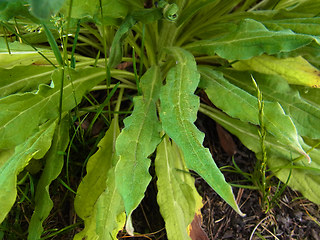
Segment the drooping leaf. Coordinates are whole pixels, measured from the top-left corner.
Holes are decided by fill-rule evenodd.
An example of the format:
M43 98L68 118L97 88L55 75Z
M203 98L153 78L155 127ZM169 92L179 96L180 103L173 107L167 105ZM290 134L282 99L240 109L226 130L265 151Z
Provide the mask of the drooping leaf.
M235 201L230 185L225 180L223 175L215 163L208 149L204 148L202 144L205 135L199 131L194 124L197 116L197 111L199 107L199 98L194 93L198 85L200 79L200 75L197 70L196 62L190 53L180 48L173 48L168 48L175 58L177 65L169 70L166 80L166 85L162 88L160 96L161 106L160 116L163 128L168 135L175 141L183 153L187 167L196 172L229 204L240 214L242 214Z
M254 57L248 60L243 60L233 64L233 67L238 70L251 70L267 74L279 75L286 79L289 84L303 85L318 88L320 87L320 71L314 67L309 63L304 58L300 57L281 59L271 56L265 55L261 55L263 56Z
M107 179L106 184L108 187L99 197L96 202L91 216L85 219L85 229L74 237L74 240L81 240L85 238L89 240L98 238L108 240L115 240L118 233L124 226L126 220L126 216L123 203L121 196L115 186L115 182L114 181L115 177L114 168L111 168L107 175Z
M170 240L190 239L187 229L194 217L196 212L202 207L202 200L194 186L194 179L186 168L183 156L176 144L170 141L168 137L166 136L157 148L157 155L155 161L155 169L157 176L157 186L158 190L157 199L161 214L165 222L167 235Z
M34 51L33 52L25 53L13 54L9 54L5 53L6 54L0 53L0 67L6 69L11 69L12 67L19 66L28 66L32 64L37 65L50 65L40 54ZM56 62L55 58L53 54L44 54L49 57L48 58L49 60L55 64Z
M122 131L117 140L116 147L116 151L119 157L119 161L116 167L116 186L120 193L123 199L127 216L126 229L129 234L133 235L133 228L131 220L131 215L133 211L144 197L144 193L151 179L151 177L148 171L150 164L149 155L153 153L160 140L159 131L160 133L160 124L157 116L155 103L158 98L161 84L160 69L158 66L152 66L143 76L141 79L141 87L143 96L138 96L134 98L134 109L132 115L124 120L125 127Z
M302 34L296 34L290 30L274 31L270 31L261 23L251 19L245 19L239 23L238 28L234 31L228 33L216 39L196 41L185 46L186 49L197 54L205 54L212 55L216 54L223 58L230 60L241 60L250 59L251 57L258 56L264 53L271 54L275 54L279 52L288 52L307 45L313 41L320 42L317 38L313 36Z
M108 62L108 66L111 68L115 67L115 66L121 62L122 56L122 47L123 41L127 35L128 31L133 27L136 22L132 16L128 16L120 26L115 35L111 46L109 59Z
M258 101L256 97L251 95L245 91L227 81L220 72L215 71L205 67L201 67L200 70L201 76L203 80L201 86L204 87L209 99L218 107L231 116L239 119L248 122L258 125L259 123L259 116ZM278 141L288 145L294 150L308 157L302 148L299 142L299 136L290 116L286 115L281 106L278 102L274 102L264 101L264 113L263 117L266 130L275 136Z
M289 180L288 185L294 189L299 191L308 199L318 204L320 203L320 193L319 189L320 179L320 153L319 149L312 150L309 154L313 161L310 163L303 159L296 161L292 160L299 157L299 155L289 150L285 144L277 142L275 138L268 133L265 142L267 153L267 163L270 168L281 181L285 182L288 180L290 168L292 169L291 176ZM262 154L261 151L260 138L256 127L252 125L233 118L215 109L203 106L206 107L199 110L216 121L230 132L239 138L242 143L251 150L256 153L257 158L261 159ZM306 151L312 149L301 141L301 144Z
M299 135L303 136L307 136L314 139L320 139L320 128L319 124L320 118L320 99L305 100L304 97L314 96L315 97L319 95L319 89L313 89L305 87L298 87L302 90L299 92L296 88L299 86L293 86L288 84L282 77L274 75L268 75L256 73L252 73L252 74L260 89L263 95L264 100L278 102L280 103L287 115L289 115L297 129ZM256 90L252 84L250 72L242 72L231 70L224 70L224 75L234 84L252 95L255 95Z
M59 11L65 1L66 0L31 0L31 11L34 16L40 19L44 19L46 20Z
M85 226L84 230L75 236L74 240L80 240L84 238L88 240L93 239L101 239L110 240L115 239L118 232L123 226L125 222L125 215L123 202L119 193L115 186L115 166L117 163L118 159L115 155L115 147L116 139L119 134L119 129L118 122L114 119L113 119L108 130L105 135L98 144L99 150L88 160L87 167L87 174L82 181L79 186L75 200L75 209L77 213L85 222Z
M2 164L0 168L0 223L3 221L7 214L10 210L16 199L17 193L16 189L17 181L17 175L27 166L29 162L32 158L39 159L43 157L50 148L52 139L56 125L56 122L51 120L52 121L48 121L40 126L38 131L31 136L24 142L17 146L12 154L6 154L6 159L2 158L1 160Z
M18 66L11 69L0 69L0 74L1 78L0 85L0 98L12 94L19 92L21 93L26 92L31 92L36 90L40 84L50 84L50 76L54 69L52 66L42 66L32 65L30 66Z
M223 127L218 124L216 124L216 128L220 144L220 145L226 154L227 153L230 157L234 156L237 151L237 146L232 137L231 134L226 131Z
M53 139L52 145L50 149L45 158L46 163L41 176L37 185L36 193L35 198L35 209L29 224L28 233L29 231L28 239L31 240L36 239L40 239L43 231L42 225L44 220L48 217L53 206L53 203L50 197L49 187L52 181L57 178L61 171L63 166L64 161L64 157L62 153L64 152L68 144L69 140L69 133L68 135L69 127L69 122L67 117L64 118L57 127Z
M53 87L46 85L40 85L39 90L35 93L28 93L11 95L7 97L0 99L0 108L6 110L0 112L0 148L9 148L18 145L26 139L33 133L37 131L38 125L50 119L56 119L59 115L59 105L60 91L62 72L60 69L56 69L52 75ZM104 79L105 73L103 69L91 68L84 68L77 71L70 69L68 75L65 71L65 78L63 90L63 99L62 112L70 110L80 103L82 96L89 90ZM28 124L24 124L26 119L28 119Z
M103 138L102 138L98 144L99 150L89 159L87 164L86 169L87 174L82 180L77 190L77 193L74 204L77 215L83 219L87 218L92 214L94 205L98 198L101 194L106 188L106 184L107 174L113 165L112 160L114 153L114 148L115 140L118 134L119 129L116 127L114 122L113 122Z
M207 234L202 227L202 218L201 211L198 211L195 215L193 220L189 226L189 234L192 240L209 240Z
M16 66L27 66L32 64L37 65L50 65L50 63L34 49L30 46L26 44L21 43L17 41L8 43L9 47L9 50L3 37L0 37L0 68L10 69ZM47 57L51 62L55 64L56 60L51 50L38 49L41 53ZM7 54L10 51L11 54Z

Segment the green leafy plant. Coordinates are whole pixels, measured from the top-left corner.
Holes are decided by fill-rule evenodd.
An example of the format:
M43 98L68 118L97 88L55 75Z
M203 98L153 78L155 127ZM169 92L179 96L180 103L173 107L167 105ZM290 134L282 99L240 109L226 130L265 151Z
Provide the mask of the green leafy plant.
M78 187L74 203L76 213L84 220L85 228L73 239L114 239L125 224L127 233L133 235L132 213L140 203L152 178L149 172L150 165L154 163L158 192L158 204L166 225L168 239L189 239L190 222L201 207L201 200L196 191L189 170L196 172L238 213L242 214L235 201L232 190L207 149L202 146L204 135L194 125L198 110L210 117L237 137L262 160L261 174L265 175L267 164L271 173L315 203L319 203L320 155L316 145L320 138L319 65L320 4L316 1L282 0L261 1L179 0L174 1L74 0L41 1L37 0L11 1L7 0L0 3L0 17L2 28L0 43L0 191L0 222L3 222L17 199L17 184L28 175L33 162L42 164L34 195L30 200L35 207L30 221L28 239L40 239L43 232L43 223L52 208L49 186L61 173L65 159L68 184L70 147L76 133L81 139L89 135L98 118L104 122L104 133L96 142L98 150L88 155L85 176ZM196 89L204 91L215 107L203 104L195 93ZM104 91L105 95L101 103L87 93ZM81 130L81 125L91 113L93 117L87 130ZM69 129L76 121L79 126L73 137L69 137ZM132 65L133 70L123 69L123 64Z

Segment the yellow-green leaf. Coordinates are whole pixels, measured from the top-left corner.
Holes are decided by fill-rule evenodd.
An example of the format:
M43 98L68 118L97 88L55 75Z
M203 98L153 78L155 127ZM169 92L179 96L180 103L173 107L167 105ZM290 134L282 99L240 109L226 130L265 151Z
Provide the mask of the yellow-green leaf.
M155 169L157 176L157 184L158 192L157 199L161 214L165 222L167 235L168 239L173 240L190 239L187 229L194 217L196 212L202 207L202 200L194 186L194 179L189 172L185 164L183 154L175 143L169 140L168 136L166 136L157 148L157 155L155 161Z
M118 122L114 119L113 119L108 130L105 135L98 144L99 150L88 160L87 167L87 174L79 185L74 203L77 214L84 220L85 224L84 230L75 236L75 240L80 240L85 238L86 240L97 239L102 239L109 240L116 239L119 230L123 227L125 220L124 204L118 191L115 186L115 166L117 163L118 159L115 154L115 147L116 139L120 132Z
M63 71L60 69L56 69L52 75L52 84L50 85L41 84L38 91L34 93L33 92L11 95L0 99L0 109L4 109L0 113L0 148L9 148L18 145L24 141L33 133L37 130L39 125L50 119L55 119L59 117L59 111L60 89ZM77 71L70 69L68 71L64 71L64 82L62 98L62 112L68 111L75 107L80 101L85 93L105 78L105 72L103 69L91 68L84 68ZM25 120L28 120L28 124L26 124Z
M26 92L31 92L37 90L40 84L50 84L50 77L54 69L52 66L42 66L32 65L30 66L17 66L10 69L0 69L0 74L1 78L0 85L0 97L8 96L8 95L19 92L21 93Z
M252 58L252 59L240 61L232 65L234 68L240 70L251 70L256 71L261 73L279 75L286 79L289 84L294 84L301 85L318 88L320 87L320 71L309 63L304 58L300 57L281 59L271 56L265 55L260 56Z
M50 197L49 188L52 181L57 178L61 171L63 166L64 160L64 155L62 154L65 150L68 144L69 140L69 124L68 117L64 117L63 119L57 127L55 134L53 138L53 142L51 147L45 158L46 163L41 176L37 185L36 193L35 198L35 207L34 212L30 221L28 231L29 233L28 238L29 240L40 239L43 229L42 224L44 220L48 217L53 206L53 203Z
M50 147L52 139L55 129L56 125L56 121L48 121L39 127L39 130L31 136L23 143L15 147L14 153L8 154L8 151L5 151L6 154L1 155L0 180L0 223L3 221L7 214L10 210L16 199L17 191L16 192L17 179L17 175L27 166L29 162L32 158L39 159L43 157L46 153Z

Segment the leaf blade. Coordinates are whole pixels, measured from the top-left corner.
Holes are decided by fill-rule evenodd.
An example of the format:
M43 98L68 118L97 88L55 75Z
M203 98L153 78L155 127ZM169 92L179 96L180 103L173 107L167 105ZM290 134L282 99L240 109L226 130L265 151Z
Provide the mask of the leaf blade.
M203 85L206 89L205 90L210 100L218 107L231 116L257 125L259 124L259 112L257 98L248 93L227 81L220 72L215 71L209 68L201 67L200 70L203 81ZM309 157L300 145L298 132L289 115L286 114L281 106L278 102L274 102L264 101L264 110L263 117L266 130L275 136L278 140L278 141L286 144L296 151L305 155L309 160ZM228 96L227 98L223 98L220 96Z
M258 56L264 53L271 54L275 54L279 52L289 52L309 44L313 41L320 42L316 37L302 34L296 34L289 30L275 31L270 31L261 23L251 19L246 19L241 21L237 29L233 32L226 33L224 36L217 39L207 40L202 40L186 45L184 49L200 54L205 54L212 55L216 54L223 58L230 60L245 60L255 56Z
M85 238L88 239L95 239L97 238L109 240L115 239L118 232L123 226L125 222L124 206L120 195L115 186L115 166L118 160L115 154L115 141L120 132L118 122L114 119L113 119L108 130L105 135L100 141L98 145L99 149L89 160L87 166L87 174L79 185L74 203L76 212L85 221L85 228L73 238L76 240Z
M50 197L49 188L52 181L57 178L61 171L63 166L64 160L64 156L60 152L64 152L68 144L69 140L68 132L69 124L68 120L65 116L57 127L56 131L53 137L53 142L51 147L49 151L46 156L46 163L43 171L38 183L35 198L35 207L34 212L31 218L28 230L28 239L40 239L43 231L42 225L44 220L48 217L51 210L53 206L53 203Z
M312 163L307 163L303 160L292 162L293 159L300 157L300 155L293 153L284 145L278 143L274 137L269 134L267 134L265 142L266 146L268 159L267 163L270 168L282 182L286 182L288 178L290 169L292 169L292 174L288 183L289 186L301 192L309 200L319 204L320 194L319 190L320 178L320 153L318 148L309 153L311 158L313 159ZM230 117L218 110L204 106L199 110L216 121L230 132L239 138L242 143L251 150L256 153L257 158L261 159L262 153L261 155L260 139L256 127L252 125ZM301 144L305 150L311 148L302 142Z
M57 118L59 115L58 105L59 107L60 87L61 72L58 68L52 75L54 86L42 85L39 86L39 91L35 93L16 94L0 99L0 108L6 110L0 112L0 148L9 148L22 142L35 131L37 130L38 125L48 120ZM70 70L70 74L65 77L66 81L64 81L63 102L62 112L64 112L72 109L79 103L83 95L95 85L103 80L105 76L103 69L85 68L78 71ZM25 119L29 120L28 124L24 124Z
M155 169L157 176L157 186L158 190L157 199L160 209L161 214L165 222L168 239L176 240L181 239L190 239L187 229L189 225L192 221L196 212L202 207L202 199L197 192L194 185L194 180L188 172L182 154L174 142L171 143L167 135L157 148L157 155L155 161Z
M307 88L307 94L304 94L304 91L299 91L294 87L288 84L286 80L279 76L247 72L230 70L224 70L223 73L228 80L235 85L243 89L250 94L254 95L256 91L251 83L250 74L253 75L263 95L265 100L279 102L286 112L291 118L295 125L300 136L306 136L315 139L320 139L320 127L318 123L320 120L320 108L317 100L311 101L304 98L308 96L317 96L320 89L315 89Z
M316 88L320 88L320 71L316 68L309 64L304 58L300 57L289 58L283 59L279 59L275 57L266 55L263 55L258 57L254 57L248 60L240 61L232 65L236 70L253 70L262 73L282 76L290 84L294 84L307 86Z
M44 124L40 126L39 131L32 135L28 140L21 144L16 147L14 153L10 155L5 159L1 160L2 164L0 170L0 222L2 222L11 208L15 201L17 192L16 189L17 181L17 177L18 173L24 169L32 158L37 159L42 158L49 149L51 145L51 141L53 136L56 125L56 121L49 121Z
M157 66L153 66L145 73L141 79L142 91L145 96L139 96L134 98L134 109L131 116L124 120L125 127L120 134L117 140L116 146L116 150L119 157L119 161L116 167L116 185L124 201L127 217L126 228L129 234L133 235L133 229L131 219L131 215L133 211L138 205L142 199L145 191L151 179L151 177L148 171L150 164L149 155L153 153L160 140L159 131L160 133L160 124L156 112L156 107L155 102L158 97L160 85L160 68Z
M240 214L242 214L236 203L230 185L225 180L223 175L214 162L208 149L204 148L202 144L205 135L197 129L193 123L196 119L199 106L199 98L193 94L198 85L200 77L193 56L188 52L180 48L176 48L172 47L167 49L176 57L177 65L170 70L167 76L167 84L163 86L160 94L161 108L160 116L163 128L170 138L174 140L182 151L188 168L195 171L208 182L208 183L222 198Z
M49 84L50 80L47 76L51 75L54 69L48 66L40 66L33 65L29 66L25 66L19 67L18 66L11 69L0 69L0 74L2 77L0 84L0 97L2 97L19 92L30 92L36 90L40 84Z

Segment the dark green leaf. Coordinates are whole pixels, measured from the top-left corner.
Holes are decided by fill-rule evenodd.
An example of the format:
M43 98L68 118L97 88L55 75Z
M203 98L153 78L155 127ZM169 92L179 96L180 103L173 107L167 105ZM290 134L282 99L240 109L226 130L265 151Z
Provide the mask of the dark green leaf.
M311 99L307 101L302 97L314 96L315 97L319 95L319 89L313 89L305 87L298 87L301 89L300 94L294 87L289 85L282 77L274 75L269 75L254 73L252 73L262 93L265 100L270 101L279 102L283 108L287 115L289 115L297 129L299 135L303 136L307 136L311 138L318 139L320 138L320 125L318 124L320 120L320 99ZM225 76L234 84L249 93L255 96L255 89L251 82L252 82L250 72L228 71L224 71Z
M216 39L196 41L185 46L186 49L198 54L205 54L212 55L216 54L223 58L230 60L241 60L250 59L251 57L258 56L264 53L273 54L280 52L288 52L307 45L313 41L318 41L318 39L312 36L301 34L296 34L290 30L274 31L270 31L261 23L251 19L246 19L241 21L236 31L228 33L223 36Z
M116 167L116 186L120 193L123 199L127 216L126 230L132 236L134 229L133 229L131 217L133 210L137 207L144 196L144 193L151 179L149 172L150 160L147 158L153 153L160 141L160 123L157 116L156 109L156 102L158 98L161 84L160 68L157 66L153 66L145 73L141 79L141 85L143 96L138 96L134 98L134 109L132 115L124 120L125 127L120 134L117 140L116 147L117 154L119 157L119 161Z
M160 96L161 106L160 116L163 128L170 138L174 140L182 151L188 168L197 172L222 198L240 214L242 214L236 203L230 186L225 180L223 175L215 163L208 149L202 146L204 134L197 129L194 123L197 117L197 113L199 106L199 98L194 93L198 85L200 79L200 75L197 70L196 62L190 53L180 48L169 48L169 52L172 53L176 61L176 66L169 70L166 80L166 85L162 88Z

